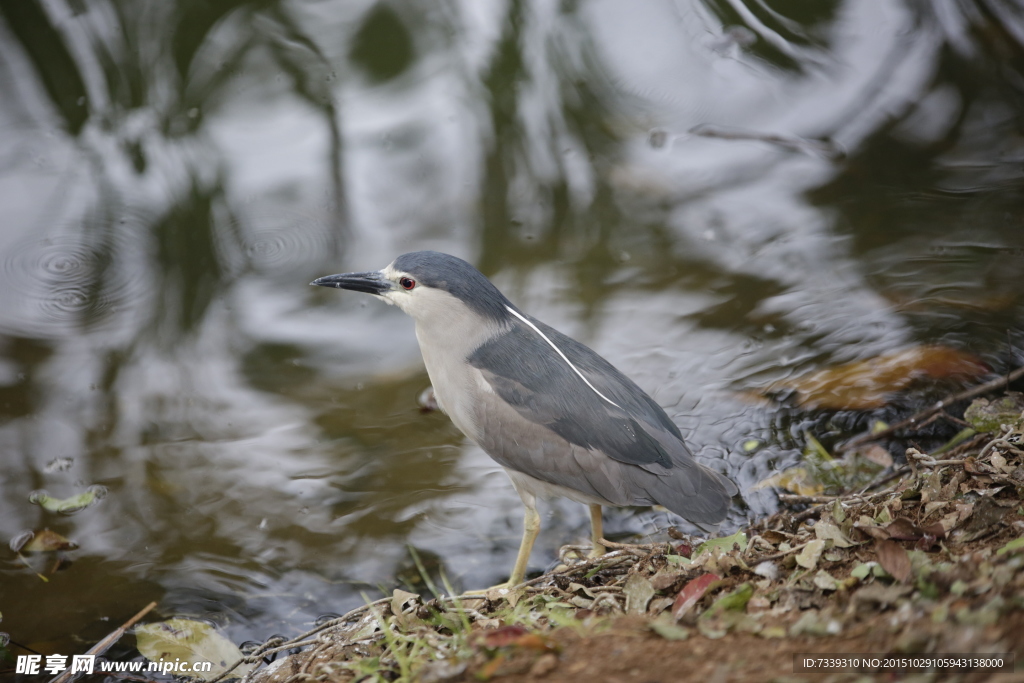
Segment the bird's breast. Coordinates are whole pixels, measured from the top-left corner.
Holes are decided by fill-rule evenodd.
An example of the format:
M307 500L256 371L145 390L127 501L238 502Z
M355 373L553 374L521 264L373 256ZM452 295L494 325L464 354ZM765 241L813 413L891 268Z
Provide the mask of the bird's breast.
M420 348L438 405L450 418L457 428L473 441L480 443L481 437L477 412L480 396L494 392L480 371L466 362L464 354L435 344L424 344L421 338Z

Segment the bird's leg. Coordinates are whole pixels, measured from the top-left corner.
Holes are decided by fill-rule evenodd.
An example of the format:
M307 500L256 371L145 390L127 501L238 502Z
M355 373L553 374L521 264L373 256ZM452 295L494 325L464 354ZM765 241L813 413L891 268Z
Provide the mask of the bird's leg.
M592 549L589 555L591 557L597 557L606 553L607 549L600 543L603 536L603 528L602 509L601 505L595 504L590 504L589 508L592 533Z
M540 517L535 507L527 505L525 511L523 536L515 564L508 582L508 587L513 587L523 582L533 546L540 529Z

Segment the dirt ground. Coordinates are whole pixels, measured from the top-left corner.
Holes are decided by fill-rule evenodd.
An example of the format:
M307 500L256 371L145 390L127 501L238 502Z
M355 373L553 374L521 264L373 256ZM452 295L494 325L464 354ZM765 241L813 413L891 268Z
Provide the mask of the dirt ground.
M645 683L677 681L1024 681L1024 441L1019 422L994 433L979 434L933 457L908 448L908 466L889 468L885 477L846 496L784 494L787 509L735 535L698 546L684 537L649 545L611 544L612 552L602 558L578 561L515 590L474 597L425 599L401 591L306 635L310 647L249 675L260 683L379 681L467 682L472 681L554 681L570 683ZM896 667L870 667L860 671L796 672L794 655L809 653L826 658L846 654L900 657L932 655L1013 653L1016 663L998 669L910 671ZM288 643L268 643L263 649L288 647Z

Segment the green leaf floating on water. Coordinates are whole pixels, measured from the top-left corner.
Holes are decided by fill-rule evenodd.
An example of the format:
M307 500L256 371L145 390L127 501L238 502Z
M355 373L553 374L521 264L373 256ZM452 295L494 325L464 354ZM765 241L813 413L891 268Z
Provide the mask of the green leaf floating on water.
M175 618L163 622L151 623L136 627L135 632L138 651L152 662L164 661L171 662L178 660L189 663L194 669L186 675L207 681L218 677L243 655L237 646L217 631L216 627L208 623L182 618ZM233 670L229 676L241 678L255 667L251 664L241 664ZM194 664L212 662L211 670L206 672L195 670Z
M715 548L720 548L724 551L729 551L733 549L734 544L738 544L741 552L745 550L747 546L747 537L745 533L741 531L727 537L708 540L700 545L692 556L696 557L703 553L712 551Z
M49 496L46 491L35 491L29 495L29 502L39 505L48 511L69 514L77 512L94 504L106 496L107 492L106 487L99 485L93 485L81 493L64 499L60 499Z

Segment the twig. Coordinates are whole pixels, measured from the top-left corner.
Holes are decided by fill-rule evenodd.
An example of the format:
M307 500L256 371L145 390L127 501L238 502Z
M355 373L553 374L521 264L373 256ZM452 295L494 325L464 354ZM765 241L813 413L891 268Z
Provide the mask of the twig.
M788 504L801 504L805 503L809 504L826 503L830 503L836 500L841 500L841 496L808 495L786 494L778 494L778 498L780 502Z
M216 678L212 679L209 683L218 683L243 663L258 663L264 655L314 643L318 641L303 641L320 632L341 625L351 620L358 614L369 608L391 601L392 597L386 597L359 607L352 610L338 618L328 621L288 641L280 642L280 639L270 639L250 654L237 660Z
M94 645L84 654L94 656L103 654L123 636L125 632L157 606L157 602L153 601L128 620L121 626L113 631ZM49 681L49 683L65 683L73 678L74 674L70 668Z
M794 547L789 550L758 558L752 558L751 561L760 563L761 562L777 560L787 555L800 550L810 543L809 541Z
M946 398L931 407L921 411L887 428L874 433L864 434L849 441L836 448L835 452L844 452L862 444L887 437L904 428L913 425L943 411L951 405L980 395L1008 385L1019 378L1024 377L1024 365L1008 374Z
M612 560L618 561L623 559L627 559L627 556L622 554L623 550L615 550L615 551L593 558L572 566L566 570L560 571L553 571L522 583L512 588L518 588L530 586L563 574L576 573L584 569L589 569L600 564L605 561ZM467 596L470 598L481 596Z
M628 544L612 542L602 538L599 542L606 547L618 550L624 550L632 554L643 553L648 554L657 550L664 550L667 544L666 542L647 544Z

